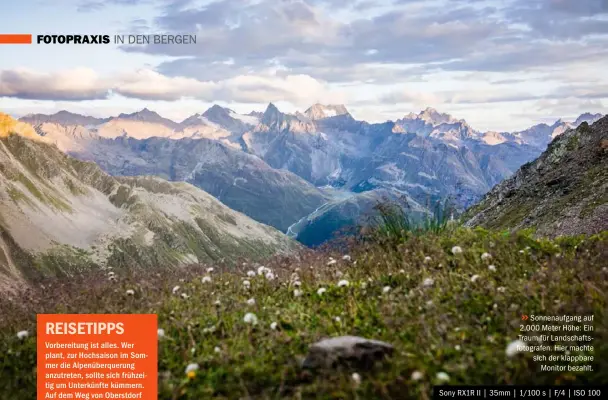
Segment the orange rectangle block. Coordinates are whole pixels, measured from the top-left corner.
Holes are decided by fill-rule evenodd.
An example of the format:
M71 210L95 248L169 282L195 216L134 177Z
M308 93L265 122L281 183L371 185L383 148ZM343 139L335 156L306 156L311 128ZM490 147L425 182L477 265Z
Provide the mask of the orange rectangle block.
M158 354L157 315L153 314L37 314L37 399L134 399L153 400L157 399Z
M31 44L32 42L32 35L30 34L0 34L0 44Z

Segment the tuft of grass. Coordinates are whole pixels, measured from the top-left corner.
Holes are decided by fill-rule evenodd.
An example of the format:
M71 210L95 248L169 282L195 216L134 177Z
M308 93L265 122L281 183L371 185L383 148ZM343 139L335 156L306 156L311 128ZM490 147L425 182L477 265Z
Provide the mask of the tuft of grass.
M0 298L0 386L0 399L22 400L36 397L36 313L156 313L166 336L159 340L159 399L402 399L406 398L429 399L439 371L449 374L451 384L533 384L602 383L608 378L608 272L603 268L608 257L608 232L594 236L565 237L554 240L534 238L532 231L500 232L481 229L447 228L441 231L412 234L397 241L353 240L340 250L307 251L295 256L269 258L264 265L278 276L274 281L261 276L247 277L247 272L259 266L244 259L234 265L221 262L170 270L162 267L114 269L118 281L109 281L106 269L91 269L44 281L44 288L35 283L29 290L11 300ZM504 349L520 335L521 313L540 315L594 315L593 352L571 351L571 355L594 355L591 372L540 372L540 362L533 361L534 354L525 352L509 358ZM356 335L389 342L396 348L392 357L376 369L360 370L361 384L354 383L349 369L312 373L299 366L310 344L322 338L340 335ZM248 311L256 314L260 323L254 326L244 324L243 317ZM184 371L189 363L198 363L201 369L189 380ZM15 336L19 330L29 330L32 335L23 341ZM296 275L304 295L294 297ZM413 371L421 371L423 378L416 381L411 378ZM342 278L350 283L346 288L336 285ZM462 247L462 254L451 254L454 246ZM203 275L211 275L212 282L201 283ZM491 260L482 260L481 253L491 253ZM433 279L433 286L423 286L425 279ZM558 342L564 346L590 343ZM252 284L247 290L242 282L247 278ZM246 305L248 298L255 298L256 305ZM127 288L136 291L134 296L125 295ZM316 294L319 287L328 289L322 295ZM278 330L270 329L271 322L277 322ZM173 286L181 287L174 295ZM205 272L212 265L215 272Z
M388 240L400 242L412 236L418 236L430 233L439 234L447 230L450 222L453 218L455 209L448 198L443 201L439 200L429 207L430 212L421 218L415 219L412 215L408 202L405 198L402 204L398 202L385 200L377 204L374 208L378 213L378 217L371 224L373 233L372 237L377 241Z

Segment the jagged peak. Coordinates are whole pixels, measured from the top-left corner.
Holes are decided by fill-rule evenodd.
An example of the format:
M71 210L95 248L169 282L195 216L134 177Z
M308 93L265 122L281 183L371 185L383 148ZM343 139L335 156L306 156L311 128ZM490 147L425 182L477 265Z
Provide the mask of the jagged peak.
M278 108L271 102L270 102L267 107L264 113L265 114L271 112L280 112Z
M319 103L315 103L304 112L304 116L305 115L312 120L315 120L343 115L350 115L344 104L332 104L324 105Z
M262 121L266 124L270 123L281 117L283 114L272 102L268 104L268 105L262 116Z
M151 110L146 107L139 111L134 112L129 114L125 113L123 113L119 114L118 118L133 118L149 116L159 117L163 118L156 112Z
M436 108L428 107L425 110L421 111L418 115L419 118L428 122L436 124L441 123L448 123L457 122L457 120L449 114L440 112L435 109Z
M229 115L230 113L234 113L234 111L226 107L223 107L217 104L213 104L211 107L206 110L203 114L204 116L221 114L222 115Z
M583 122L593 123L603 117L603 114L599 113L594 113L586 112L582 114L573 122L573 125L577 126L581 124Z
M402 118L405 120L421 120L432 125L437 125L445 123L459 123L466 124L466 121L462 119L458 120L451 115L446 113L443 113L434 108L429 106L422 110L417 114L413 112L407 114Z

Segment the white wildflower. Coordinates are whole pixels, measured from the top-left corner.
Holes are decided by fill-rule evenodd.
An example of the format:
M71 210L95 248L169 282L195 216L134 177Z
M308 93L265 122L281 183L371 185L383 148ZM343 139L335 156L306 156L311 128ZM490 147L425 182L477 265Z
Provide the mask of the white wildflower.
M264 266L260 266L257 270L257 274L261 276L261 275L265 275L271 271L270 269Z
M327 264L328 266L336 264L338 262L334 259L330 259Z
M361 382L361 377L357 372L353 373L351 377L352 377L353 382L357 385L359 385Z
M111 275L107 278L111 281L116 281L116 276L112 275Z
M250 271L247 271L247 277L252 278L256 276L256 272L252 270L248 270Z
M481 256L481 260L484 261L486 261L492 258L491 254L487 253L488 252L484 252Z
M360 287L365 290L367 288L367 284L368 283L364 282L362 283L361 283Z
M272 322L270 325L271 330L277 330L278 324L277 322Z
M256 303L254 298L249 298L251 299L248 299L246 303L251 306L254 305L256 304L254 303Z
M504 293L506 291L505 287L498 287L497 290L499 293Z
M521 340L517 339L519 340L515 340L508 344L506 348L506 353L507 357L512 357L524 350L526 343Z
M319 288L317 291L317 294L320 296L324 294L325 293L327 289L322 287L323 288Z
M299 287L301 286L301 282L298 280L296 281L294 281L293 284L295 287Z
M461 350L461 346L460 345L456 345L455 348L456 351L460 351Z
M21 331L17 332L17 337L22 340L28 337L29 336L29 332L26 330Z
M338 316L337 316L334 318L335 322L341 322L341 318Z
M219 299L215 301L214 304L214 305L218 306L221 305L221 301Z
M493 272L495 272L497 270L495 265L489 265L488 267L488 271L489 270Z
M165 332L164 329L159 328L157 331L157 334L158 338L163 338L165 336Z
M202 279L202 283L208 283L212 281L211 277L209 276L204 276Z
M471 277L471 282L473 282L473 283L479 279L480 277L480 276L476 274Z
M341 278L344 274L340 271L336 271L335 274L335 275L337 278Z
M349 255L345 255L341 258L346 261L351 261L351 256Z
M296 289L295 289L293 293L294 297L298 297L302 296L303 292L302 290Z
M519 250L519 254L524 254L524 250Z
M246 313L243 319L244 322L248 324L255 325L258 323L258 319L256 315L252 313Z
M212 267L208 268L207 268L206 272L209 273L210 273L214 272L214 268Z
M246 286L244 287L249 288L251 286L251 282L249 280L245 280L242 282L243 286Z
M426 278L425 280L424 278L423 285L425 287L429 287L433 285L434 284L434 280L431 278Z
M269 281L271 281L275 279L275 277L274 273L270 272L267 272L265 276L265 278Z
M430 256L426 256L424 259L424 263L427 264L432 260Z
M180 287L181 286L174 286L172 290L172 293L175 294L179 291Z
M215 325L212 325L203 329L203 333L212 333L216 331L216 329Z
M389 286L385 286L383 289L383 293L385 294L389 292L391 289L391 287Z
M411 378L414 381L418 381L422 379L423 377L423 373L417 370L412 373Z
M453 255L461 254L463 251L461 247L459 246L453 246L451 250Z
M197 371L198 369L199 371L199 365L195 363L190 363L192 364L188 364L185 370L185 373L188 375Z
M443 371L436 374L436 378L440 381L445 382L449 381L450 379L449 375L445 372L444 373Z
M181 296L183 299L188 299L189 297L189 295L185 293L182 293Z
M340 280L337 285L339 286L337 287L345 287L349 286L349 281L347 280Z
M221 354L221 348L217 346L214 347L214 352L219 354L220 352Z
M135 294L134 290L130 289L129 288L126 292L127 295L132 296Z

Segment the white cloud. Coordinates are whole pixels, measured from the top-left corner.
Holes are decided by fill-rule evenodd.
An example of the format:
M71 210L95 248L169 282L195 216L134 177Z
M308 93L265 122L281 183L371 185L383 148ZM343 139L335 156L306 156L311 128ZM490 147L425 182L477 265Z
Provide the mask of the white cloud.
M268 72L264 75L241 75L221 81L201 81L193 78L181 77L169 77L149 69L144 69L111 77L100 77L92 70L83 68L51 73L46 73L20 69L0 71L0 96L23 99L42 100L90 100L107 98L110 91L125 97L152 101L157 100L170 101L188 98L211 102L217 101L251 103L284 102L300 105L316 101L333 102L342 102L345 98L325 83L306 75L279 75Z
M76 100L97 99L106 97L108 89L108 83L99 77L94 70L86 68L78 68L54 72L41 72L23 68L0 71L0 96L14 97L25 99L52 100Z
M202 82L192 78L178 77L167 77L152 70L148 69L141 69L133 73L122 74L112 86L114 92L127 97L150 100L177 100L184 97L191 97L195 98L208 99L212 97L217 84L212 82Z

